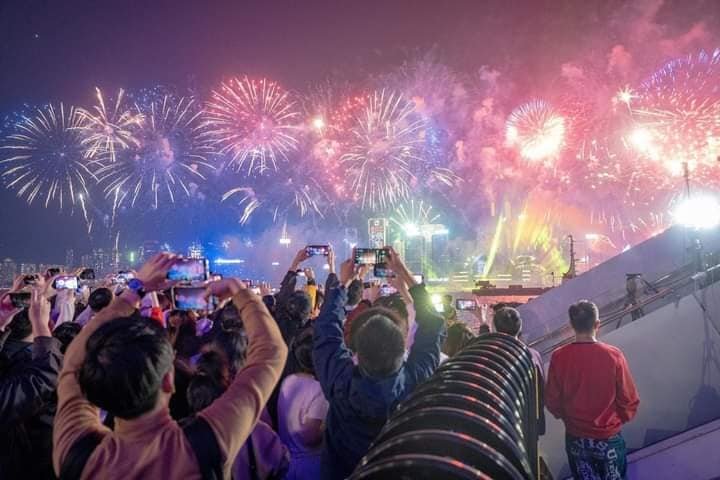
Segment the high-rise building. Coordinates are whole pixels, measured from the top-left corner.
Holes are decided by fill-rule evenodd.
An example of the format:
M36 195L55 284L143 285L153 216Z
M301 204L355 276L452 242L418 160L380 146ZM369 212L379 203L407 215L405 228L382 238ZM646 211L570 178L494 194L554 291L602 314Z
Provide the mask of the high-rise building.
M188 251L188 257L196 259L203 258L204 254L204 247L198 242L194 242L189 246Z
M162 251L161 245L159 241L155 240L148 240L143 243L140 249L140 263L143 263Z
M33 274L38 273L37 266L37 264L31 263L21 263L19 267L20 267L20 274L23 275L29 275Z
M96 275L103 276L108 274L113 273L113 260L111 251L100 248L96 249L93 249L92 256L92 262L91 266L95 271Z
M65 264L67 270L71 270L76 266L75 263L74 250L72 249L67 249L66 251Z
M15 277L17 274L17 264L13 259L9 258L5 258L0 264L0 287L4 287L6 288L11 287Z
M93 262L93 258L91 254L86 254L81 256L81 266L88 268L92 268Z

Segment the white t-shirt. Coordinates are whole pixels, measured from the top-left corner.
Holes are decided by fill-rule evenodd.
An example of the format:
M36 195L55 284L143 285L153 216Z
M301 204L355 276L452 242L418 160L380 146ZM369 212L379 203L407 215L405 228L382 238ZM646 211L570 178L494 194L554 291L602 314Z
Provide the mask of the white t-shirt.
M293 456L297 454L320 453L322 445L312 446L304 445L299 434L303 425L309 420L325 420L329 405L323 394L320 384L315 378L310 375L301 373L288 376L283 382L280 391L278 401L278 428L280 437Z

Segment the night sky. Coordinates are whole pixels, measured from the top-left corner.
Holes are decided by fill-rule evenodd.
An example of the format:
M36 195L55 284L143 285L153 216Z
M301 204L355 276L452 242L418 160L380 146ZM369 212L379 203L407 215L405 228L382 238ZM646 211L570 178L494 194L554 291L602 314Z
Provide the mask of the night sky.
M700 16L717 29L718 2L586 0L497 0L439 1L435 0L291 1L209 1L159 0L111 1L5 0L0 3L0 114L7 115L26 104L42 104L50 100L83 105L91 103L95 85L110 91L120 87L130 90L162 84L206 92L225 77L245 74L271 77L291 89L300 89L329 78L350 81L386 71L409 59L432 51L444 63L461 72L471 73L484 64L521 72L517 80L531 90L536 82L551 82L557 66L582 54L606 55L605 46L614 41L606 25L619 23L635 4L663 3L654 12L655 21L680 32ZM73 245L79 252L91 246L81 216L58 215L56 210L45 210L39 205L29 207L10 192L0 189L0 255L31 260L61 260L65 249ZM144 235L153 239L163 234L153 230Z

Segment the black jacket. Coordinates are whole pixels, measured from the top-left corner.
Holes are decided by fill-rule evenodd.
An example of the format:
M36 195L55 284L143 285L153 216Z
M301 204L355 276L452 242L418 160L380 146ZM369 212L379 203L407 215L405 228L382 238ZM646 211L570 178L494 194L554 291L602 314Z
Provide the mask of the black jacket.
M52 428L57 403L55 392L62 363L59 340L49 337L37 337L32 343L8 339L3 346L0 376L0 443L0 479L22 478L42 479L54 477L52 466Z

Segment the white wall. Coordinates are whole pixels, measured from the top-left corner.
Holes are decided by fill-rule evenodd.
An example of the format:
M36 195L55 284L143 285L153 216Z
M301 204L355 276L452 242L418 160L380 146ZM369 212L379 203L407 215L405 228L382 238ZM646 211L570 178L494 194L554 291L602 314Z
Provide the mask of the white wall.
M676 270L691 261L691 257L686 253L686 230L679 227L674 227L613 258L591 270L542 295L519 308L524 320L524 337L528 342L555 330L567 323L567 307L580 299L591 299L600 306L625 296L625 273L642 273L647 281L653 281ZM705 252L720 250L720 229L698 233L703 243Z
M676 304L671 304L604 336L601 340L621 348L626 356L638 388L641 402L637 416L623 431L629 450L638 449L716 418L720 418L720 302L720 285L716 284L697 294L708 310L705 316L698 302L692 295L686 296ZM548 432L541 440L540 449L556 478L561 478L568 473L564 445L564 427L548 413Z

